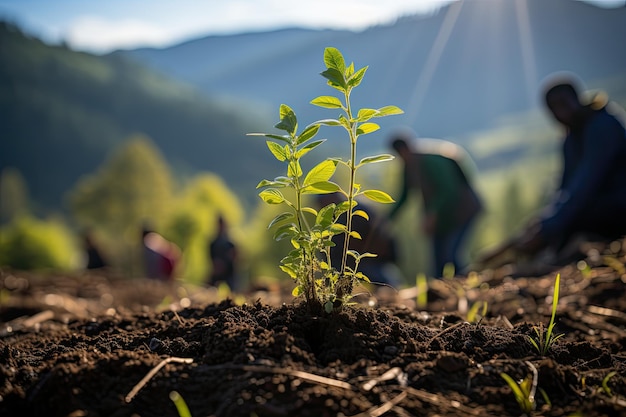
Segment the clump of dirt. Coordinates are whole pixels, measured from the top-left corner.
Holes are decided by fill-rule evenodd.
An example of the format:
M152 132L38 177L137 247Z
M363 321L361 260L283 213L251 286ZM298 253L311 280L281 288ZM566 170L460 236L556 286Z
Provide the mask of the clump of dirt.
M107 274L74 276L1 271L2 303L0 314L0 415L94 416L178 416L169 394L178 391L194 416L461 416L517 416L523 414L501 372L519 380L537 372L536 415L626 415L626 259L622 243L591 248L586 263L561 268L561 291L555 332L562 335L542 357L528 340L537 336L536 327L549 321L555 272L542 277L513 279L502 271L487 271L467 277L429 282L428 305L416 306L416 289L405 289L396 294L380 293L330 315L315 317L283 292L259 292L247 295L248 303L239 306L230 300L218 300L216 291L141 280L129 280ZM467 323L469 309L477 302L487 303L487 314ZM163 367L139 386L140 381L159 364Z

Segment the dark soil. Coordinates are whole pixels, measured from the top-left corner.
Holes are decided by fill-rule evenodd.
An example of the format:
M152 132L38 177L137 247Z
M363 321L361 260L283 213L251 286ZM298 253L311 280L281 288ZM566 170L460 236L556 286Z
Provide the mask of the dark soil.
M246 294L247 304L237 305L230 300L219 302L215 291L140 280L126 280L106 274L77 276L1 271L0 358L0 416L179 416L169 394L178 391L194 416L515 416L523 414L501 372L519 380L537 371L536 415L567 416L626 416L626 259L622 242L588 249L587 269L581 264L560 268L561 281L556 333L563 334L542 357L528 340L536 336L535 327L549 323L555 273L535 278L510 278L505 270L490 270L473 276L429 283L428 305L416 308L415 288L358 297L358 303L328 316L311 317L304 306L278 291L262 291ZM469 324L467 311L478 301L488 302L487 315ZM163 360L169 360L134 394L131 390Z

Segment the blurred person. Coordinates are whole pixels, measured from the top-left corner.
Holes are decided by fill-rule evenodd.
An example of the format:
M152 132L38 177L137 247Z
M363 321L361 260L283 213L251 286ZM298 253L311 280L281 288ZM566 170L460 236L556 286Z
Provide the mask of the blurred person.
M388 231L389 229L386 225L386 220L373 209L360 201L356 209L364 211L368 215L369 220L359 216L352 216L352 230L358 232L362 239L350 238L350 249L355 250L360 254L368 252L378 255L372 258L364 258L360 261L358 270L368 277L372 283L388 285L395 288L401 284L401 278L399 270L396 264L397 258L396 242ZM337 269L341 267L345 236L345 232L334 236L332 240L335 246L331 247L330 253L332 265ZM341 193L331 193L318 196L318 203L322 208L332 203L338 204L347 199ZM347 256L348 267L354 268L354 258ZM346 215L342 214L344 225Z
M546 107L557 122L564 128L565 136L562 147L563 168L559 187L551 202L539 217L530 223L526 230L515 242L514 247L522 253L534 254L544 249L550 249L556 256L578 237L593 239L609 240L626 235L626 135L624 124L607 110L609 103L607 95L596 95L590 103L583 102L580 97L577 78L570 76L558 75L550 78L544 85L543 95Z
M236 271L237 249L235 245L230 238L226 221L221 215L217 220L217 234L213 240L209 243L209 255L212 265L211 273L208 280L209 285L217 286L221 283L226 283L231 290L236 288L237 282Z
M171 281L177 265L181 257L180 249L173 243L169 241L159 234L155 232L150 228L144 227L142 231L142 242L144 269L146 277L164 281Z
M447 141L427 139L417 139L407 131L400 131L391 136L390 145L398 154L404 165L402 188L397 201L389 213L389 218L393 219L404 205L411 191L419 191L422 198L424 214L421 223L422 231L431 240L435 276L441 277L447 264L451 264L457 272L462 270L464 266L460 259L459 254L473 222L482 209L482 203L471 185L464 167L471 162L466 152L459 146Z
M93 236L91 232L88 231L83 234L83 245L87 259L86 269L99 269L107 267L108 263L104 259L94 242Z

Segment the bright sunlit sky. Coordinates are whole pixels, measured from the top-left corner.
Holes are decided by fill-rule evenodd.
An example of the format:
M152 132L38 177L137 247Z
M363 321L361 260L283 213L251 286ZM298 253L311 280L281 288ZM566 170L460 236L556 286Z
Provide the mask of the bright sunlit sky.
M26 31L51 42L65 41L74 48L92 52L101 53L120 48L133 48L143 46L166 46L192 38L214 34L228 34L288 27L327 28L360 30L372 25L389 23L401 15L431 12L453 0L217 0L0 0L0 18L16 23ZM625 6L626 0L583 0L606 7Z

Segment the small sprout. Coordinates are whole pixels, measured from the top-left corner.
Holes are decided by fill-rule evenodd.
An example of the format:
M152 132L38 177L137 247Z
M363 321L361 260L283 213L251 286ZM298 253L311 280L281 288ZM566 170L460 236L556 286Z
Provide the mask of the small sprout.
M416 288L417 292L416 299L417 306L420 308L426 308L428 301L428 283L426 275L423 273L419 273L416 277Z
M583 260L581 260L577 262L577 268L581 273L584 278L590 278L591 276L591 268L587 262Z
M542 356L546 356L555 341L564 335L563 334L555 335L553 331L555 324L555 319L558 303L559 296L560 274L556 275L552 304L552 310L551 319L547 329L544 331L544 324L540 322L539 326L535 326L534 329L537 336L536 338L529 337L529 341Z
M616 371L612 371L603 378L602 383L602 388L606 394L610 397L614 396L608 384L611 378L616 375Z
M470 323L479 323L485 316L487 312L488 304L486 301L477 301L472 305L467 314L466 320ZM480 309L480 318L478 318L479 314Z
M444 265L443 271L442 275L444 279L452 279L454 278L456 273L454 264L449 262Z
M174 403L178 411L179 417L192 417L189 409L186 403L180 394L176 391L172 391L169 395L170 400Z
M518 383L509 375L503 372L500 375L507 383L513 392L516 400L520 408L524 413L529 414L534 410L536 406L535 395L537 387L538 374L536 368L530 362L526 361L526 365L528 366L532 373Z

